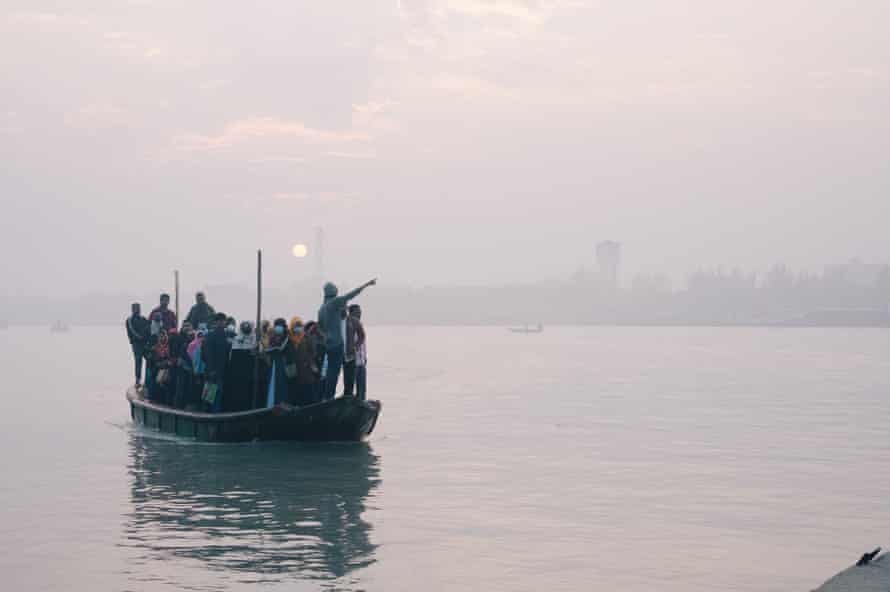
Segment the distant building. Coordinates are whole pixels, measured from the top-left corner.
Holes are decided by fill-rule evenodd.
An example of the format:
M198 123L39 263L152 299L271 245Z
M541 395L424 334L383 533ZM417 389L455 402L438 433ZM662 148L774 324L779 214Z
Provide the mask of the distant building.
M612 289L618 289L621 251L621 247L620 243L612 241L605 241L597 244L596 249L596 259L600 277L603 282Z
M881 276L888 272L888 266L881 264L872 264L864 263L858 259L854 259L847 263L839 264L827 265L825 269L826 276L831 277L841 277L848 283L863 287L869 287L875 285Z
M663 296L671 292L671 285L670 278L664 274L656 273L650 273L648 274L638 274L633 277L630 283L630 289L633 294L640 296L655 296L653 295Z

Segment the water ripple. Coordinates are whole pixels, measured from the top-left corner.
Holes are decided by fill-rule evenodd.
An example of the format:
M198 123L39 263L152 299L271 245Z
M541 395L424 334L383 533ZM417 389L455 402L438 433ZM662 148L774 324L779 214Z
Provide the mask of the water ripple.
M145 438L135 432L130 435L129 452L130 507L126 513L121 545L150 567L174 558L199 561L210 569L239 574L239 582L285 582L293 579L332 580L373 564L376 546L371 540L372 525L364 518L365 504L379 484L379 460L368 444L294 446L270 444L244 446L196 447L153 438ZM128 579L144 583L180 585L157 575L165 570L128 570ZM212 579L194 589L216 589Z

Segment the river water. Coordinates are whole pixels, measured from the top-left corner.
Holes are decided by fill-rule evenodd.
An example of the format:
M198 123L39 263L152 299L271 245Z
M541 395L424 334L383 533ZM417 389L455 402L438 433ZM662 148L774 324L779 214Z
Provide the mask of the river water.
M548 327L541 335L520 335L497 328L369 327L369 392L385 404L376 432L363 444L195 444L142 432L130 424L124 392L130 380L130 359L122 328L74 328L70 334L52 334L44 327L0 331L3 388L0 400L0 570L7 590L472 590L771 591L810 590L871 547L890 543L890 437L890 331L873 330Z

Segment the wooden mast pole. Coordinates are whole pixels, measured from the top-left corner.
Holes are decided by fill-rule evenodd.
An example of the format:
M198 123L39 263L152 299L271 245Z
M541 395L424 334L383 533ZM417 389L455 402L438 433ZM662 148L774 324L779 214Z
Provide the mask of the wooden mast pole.
M255 331L257 346L257 355L254 364L254 379L253 408L258 408L259 404L259 385L260 387L259 374L260 362L259 355L261 347L261 329L262 279L262 250L257 250L257 302Z
M176 318L176 322L179 323L180 322L179 311L179 271L174 269L174 310Z

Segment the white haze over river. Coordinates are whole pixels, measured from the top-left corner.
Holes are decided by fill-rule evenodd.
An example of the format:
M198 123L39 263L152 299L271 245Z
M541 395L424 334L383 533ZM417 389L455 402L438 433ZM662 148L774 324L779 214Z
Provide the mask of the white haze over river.
M46 310L34 300L75 298L94 292L153 294L169 286L171 269L182 270L190 296L197 286L252 281L255 249L263 248L269 285L283 286L313 276L317 227L324 228L327 278L349 285L378 275L389 286L510 284L568 277L583 266L592 267L596 242L609 239L622 242L622 272L628 281L637 273L666 273L679 288L690 271L718 266L761 272L778 262L809 272L856 257L883 264L890 247L887 222L890 80L890 4L885 0L720 1L706 0L268 0L260 4L217 0L4 0L0 5L0 267L0 306L13 322L19 309ZM298 260L291 255L294 243L308 243L309 258Z
M308 446L272 444L202 445L148 436L130 426L124 391L130 380L130 356L122 328L74 328L70 334L50 334L45 326L0 331L0 357L5 384L0 402L0 571L9 590L409 590L573 591L577 590L782 592L813 589L867 550L888 542L890 467L888 394L890 390L890 332L883 330L620 328L549 328L539 335L517 335L498 328L369 327L369 393L385 402L379 425L367 444Z

